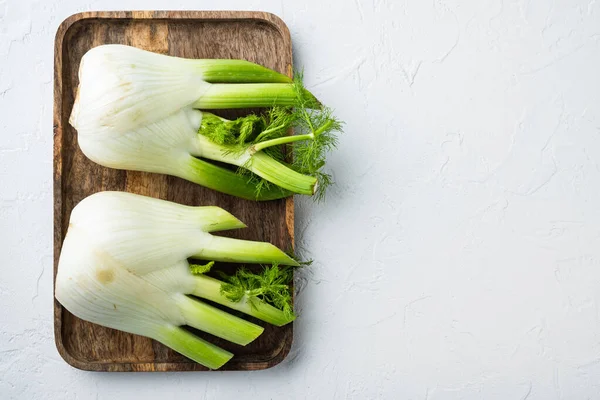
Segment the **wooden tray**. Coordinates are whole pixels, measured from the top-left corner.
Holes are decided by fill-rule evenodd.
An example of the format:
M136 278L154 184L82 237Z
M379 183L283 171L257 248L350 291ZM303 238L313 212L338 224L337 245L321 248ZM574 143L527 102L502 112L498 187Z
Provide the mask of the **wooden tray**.
M87 12L74 15L65 20L57 30L55 46L54 105L54 280L56 276L59 255L72 208L83 198L101 190L116 190L138 193L190 205L219 205L246 223L248 228L225 234L242 239L268 241L283 249L293 248L293 199L258 203L239 199L212 191L178 178L146 173L119 171L102 167L89 161L79 149L75 130L68 123L78 81L77 73L81 57L89 48L108 43L128 44L156 52L191 58L237 58L252 61L283 73L291 74L292 54L290 34L284 22L272 14L257 12L195 12L161 11L157 12ZM150 339L106 328L80 320L54 300L54 324L56 345L61 356L74 367L93 371L199 371L208 369ZM236 354L221 370L257 370L271 367L282 361L290 351L293 335L292 324L279 328L248 317L246 318L265 327L265 332L245 348L200 332L200 336ZM229 110L220 114L230 117L241 115L245 110ZM223 269L234 268L224 264Z

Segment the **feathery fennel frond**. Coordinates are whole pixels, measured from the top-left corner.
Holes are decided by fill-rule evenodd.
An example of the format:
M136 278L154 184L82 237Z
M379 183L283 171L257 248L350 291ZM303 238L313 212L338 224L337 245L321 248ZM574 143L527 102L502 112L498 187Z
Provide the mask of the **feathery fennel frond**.
M257 194L272 183L249 171L253 164L252 155L261 152L282 164L282 168L289 168L316 181L312 192L317 200L323 199L327 188L332 184L332 177L323 171L327 153L337 146L337 134L342 132L343 123L334 116L331 109L320 104L304 87L302 81L302 74L298 73L294 79L294 89L297 96L293 106L273 106L260 115L252 114L230 121L209 113L204 113L199 133L213 142L225 146L222 152L238 154L247 152L251 155L246 162L238 168L238 173L249 176L248 182L255 185ZM285 163L288 158L292 159L292 163Z
M205 264L190 264L190 270L193 275L197 275L204 274L208 273L212 268L215 263L214 261L211 261Z
M288 317L294 317L292 292L290 286L293 276L293 268L274 264L271 266L266 266L261 272L255 273L243 268L239 269L235 275L229 276L225 274L220 274L225 283L221 287L221 293L233 302L238 302L245 298L250 300L250 304L260 301L270 304L279 309Z
M220 117L211 113L204 112L202 118L199 133L205 136L215 143L223 145L241 145L264 129L262 124L263 120L260 116L253 114L248 115L231 121Z

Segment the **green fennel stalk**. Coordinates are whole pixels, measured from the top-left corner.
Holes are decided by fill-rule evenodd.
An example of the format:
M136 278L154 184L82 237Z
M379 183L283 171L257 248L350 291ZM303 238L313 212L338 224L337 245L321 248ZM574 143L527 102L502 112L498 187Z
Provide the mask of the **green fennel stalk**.
M331 109L321 105L311 96L307 96L299 75L294 82L295 92L294 102L290 107L274 106L261 115L251 114L231 121L207 112L203 113L197 144L200 153L206 158L231 164L238 167L238 173L248 176L255 188L255 196L267 196L278 187L289 192L310 195L316 194L318 200L323 198L326 189L331 183L331 177L322 170L325 164L326 154L337 145L337 133L342 131L342 123L334 117ZM292 155L292 163L286 163L287 155ZM296 134L290 135L292 129Z

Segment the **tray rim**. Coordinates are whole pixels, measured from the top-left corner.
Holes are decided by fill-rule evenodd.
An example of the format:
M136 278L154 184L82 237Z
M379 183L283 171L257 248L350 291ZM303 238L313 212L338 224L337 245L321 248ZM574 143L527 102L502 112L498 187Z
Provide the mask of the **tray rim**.
M71 28L80 22L91 19L116 20L130 19L145 20L151 19L160 20L210 20L221 21L254 20L266 23L277 30L286 43L287 73L291 78L293 57L291 35L288 27L280 17L270 12L256 11L212 10L208 11L192 10L132 10L130 11L86 11L73 14L63 20L57 29L54 42L53 73L53 218L53 318L55 345L59 354L69 365L80 370L108 372L202 372L214 370L193 370L177 368L178 365L188 365L188 362L91 362L74 357L64 346L62 334L62 317L63 307L55 298L55 286L58 261L63 240L61 223L64 216L62 212L62 131L63 93L62 64L64 39ZM274 367L283 361L289 354L293 340L293 321L290 331L276 355L267 360L242 364L238 369L222 369L217 371L243 371L262 370ZM292 196L285 200L285 223L292 245L295 246L294 229L294 201Z

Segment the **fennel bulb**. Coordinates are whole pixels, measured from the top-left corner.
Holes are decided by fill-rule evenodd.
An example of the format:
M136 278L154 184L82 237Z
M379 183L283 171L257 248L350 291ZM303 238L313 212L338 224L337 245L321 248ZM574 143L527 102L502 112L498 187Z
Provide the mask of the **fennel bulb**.
M72 211L68 230L61 251L56 279L55 297L64 307L79 318L108 327L152 338L210 368L218 368L231 358L232 354L194 335L180 326L187 325L241 345L251 342L262 333L263 328L188 296L192 295L219 303L277 325L282 325L291 321L293 316L262 301L243 290L234 298L222 287L225 283L211 277L192 273L187 258L254 263L278 263L286 265L299 264L270 243L246 241L211 235L210 232L245 227L243 223L219 207L192 207L124 192L101 192L90 196L80 202Z
M261 66L240 60L197 60L172 57L121 45L106 45L93 48L84 55L80 64L78 93L69 122L77 130L79 145L85 155L93 161L107 167L168 174L180 177L221 192L252 200L268 200L286 197L293 193L321 196L330 181L329 176L321 172L325 160L324 153L336 145L333 132L341 130L341 125L332 115L329 109L322 107L302 85L300 80L295 81ZM246 107L276 105L264 116L251 115L231 122L196 108ZM293 165L286 165L282 146L293 146L295 157ZM209 160L230 164L251 174L245 175L213 164ZM288 136L289 129L294 127L304 134ZM269 83L231 83L260 81Z

